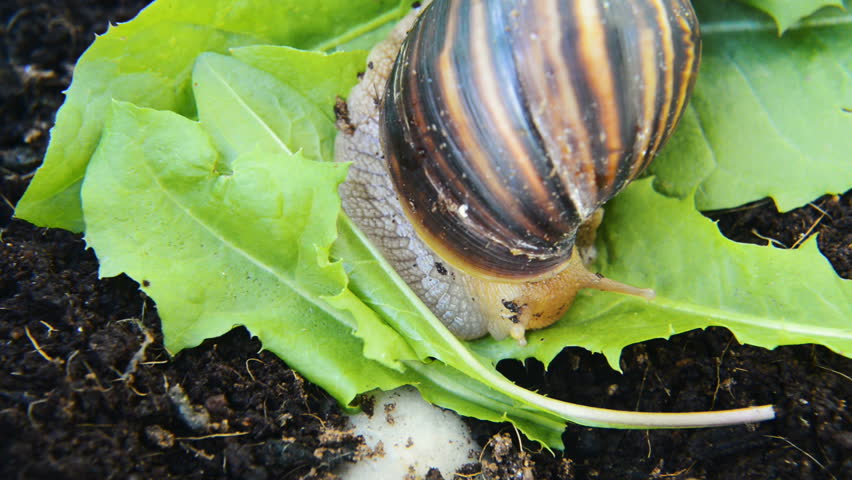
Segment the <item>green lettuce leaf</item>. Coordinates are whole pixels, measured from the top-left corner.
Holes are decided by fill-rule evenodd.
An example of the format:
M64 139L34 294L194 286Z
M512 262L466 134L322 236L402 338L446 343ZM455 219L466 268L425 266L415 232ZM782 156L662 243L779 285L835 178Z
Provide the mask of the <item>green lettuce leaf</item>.
M214 53L204 53L198 57L193 72L193 82L200 121L217 142L217 148L230 156L255 149L267 152L292 153L286 145L299 145L301 154L312 161L333 158L333 143L337 132L327 113L308 98L271 74L252 67L234 58ZM265 129L274 135L255 136L256 129Z
M843 8L843 2L840 0L829 1L825 0L737 0L743 3L759 9L772 16L775 22L779 35L785 31L798 21L825 7L836 7Z
M318 51L306 51L284 46L260 45L231 49L230 54L244 63L268 72L280 81L285 83L315 104L330 121L335 122L333 110L338 97L345 97L348 92L345 89L341 90L341 85L347 85L365 68L367 52L362 50L332 53L328 55Z
M345 179L346 165L311 161L298 154L244 153L229 161L217 152L211 138L201 125L174 113L140 108L126 103L114 103L111 117L87 173L82 192L87 221L86 241L98 254L101 276L114 276L124 272L136 279L157 303L168 348L176 352L242 324L265 341L263 345L338 398L350 398L366 390L399 386L402 378L388 367L402 368L398 359L407 357L405 342L397 342L396 349L371 355L351 332L368 324L361 302L346 293L346 278L341 264L328 262L328 251L336 236L335 220L341 208L336 186ZM370 336L397 338L394 332L373 316Z
M116 99L155 109L170 110L190 118L196 115L190 84L191 67L202 52L226 52L228 48L252 45L285 45L306 49L331 49L395 20L408 8L399 0L379 0L359 3L340 0L327 0L308 8L302 0L255 0L248 2L217 0L189 2L182 0L159 0L145 9L131 22L111 27L105 35L98 37L75 65L74 79L57 116L44 162L16 209L16 216L41 226L52 226L79 232L85 228L80 203L80 188L88 162L96 148L112 100Z
M647 179L635 182L606 207L606 222L600 232L598 268L606 276L632 284L655 288L657 296L653 301L598 291L582 291L566 317L548 329L528 334L528 347L522 348L511 342L486 339L474 343L472 348L480 354L496 360L509 356L520 359L534 356L547 364L565 345L576 345L605 354L611 366L617 370L622 347L641 341L714 325L728 327L741 342L768 348L796 343L820 343L846 356L852 355L852 282L839 278L811 238L798 250L785 250L733 242L722 237L714 223L694 210L692 198L672 199L656 194Z
M696 4L704 40L702 65L694 93L679 129L650 170L656 175L655 188L667 194L683 197L697 188L696 207L702 210L730 208L771 196L782 211L803 205L825 193L841 193L850 187L852 176L852 116L847 112L852 100L852 13L832 10L799 25L778 38L771 23L760 15L728 3L703 2Z

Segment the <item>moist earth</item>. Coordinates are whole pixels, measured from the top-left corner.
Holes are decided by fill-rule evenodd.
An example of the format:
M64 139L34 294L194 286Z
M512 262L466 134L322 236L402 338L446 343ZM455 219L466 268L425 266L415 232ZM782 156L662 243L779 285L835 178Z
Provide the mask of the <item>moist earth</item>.
M106 24L129 20L148 2L131 0L3 1L0 11L4 33L0 79L0 393L0 478L233 478L237 479L332 478L336 465L357 459L364 441L347 430L344 414L333 399L263 349L261 342L241 327L174 356L164 349L156 308L129 277L97 279L97 260L78 234L35 227L12 217L13 209L43 157L55 112L70 81L74 62ZM483 450L480 461L465 466L457 478L518 479L852 479L852 417L846 404L852 396L852 361L815 345L785 346L771 351L739 344L727 329L711 328L630 346L623 351L620 373L611 370L602 356L576 348L565 349L547 369L535 360L500 362L499 369L517 383L556 398L589 405L630 410L691 411L774 403L780 418L763 424L705 430L627 431L568 426L564 434L565 452L551 452L520 436L511 425L469 420ZM723 212L708 212L725 235L737 241L791 248L818 232L818 245L841 277L852 277L852 193L825 197L781 215L769 199ZM427 478L453 478L455 473L431 471Z

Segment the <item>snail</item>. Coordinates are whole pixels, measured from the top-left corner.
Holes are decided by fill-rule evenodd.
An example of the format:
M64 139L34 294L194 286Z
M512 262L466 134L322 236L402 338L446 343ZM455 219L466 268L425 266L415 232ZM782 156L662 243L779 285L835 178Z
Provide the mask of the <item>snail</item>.
M628 286L589 271L585 265L593 256L594 231L601 218L600 207L643 171L674 130L695 82L701 47L697 21L688 0L561 0L436 0L415 8L369 55L367 68L345 103L338 103L337 161L352 161L348 180L339 188L344 210L377 245L404 280L442 322L460 339L474 339L490 334L498 340L510 336L525 345L525 330L546 327L562 317L580 288L596 288L653 298L654 291Z

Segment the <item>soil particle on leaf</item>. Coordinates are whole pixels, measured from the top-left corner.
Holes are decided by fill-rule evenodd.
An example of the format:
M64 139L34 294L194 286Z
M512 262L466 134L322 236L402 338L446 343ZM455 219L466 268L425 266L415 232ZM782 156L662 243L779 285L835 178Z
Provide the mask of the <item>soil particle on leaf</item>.
M13 204L19 200L44 152L49 130L78 55L108 23L128 20L146 4L148 0L14 0L1 3L4 60L0 69L0 361L0 478L231 478L238 479L330 478L335 466L367 451L363 441L349 433L342 412L333 400L270 354L242 327L172 357L164 349L156 308L127 277L98 280L96 260L79 235L37 228L11 218ZM461 469L462 478L613 479L852 479L852 416L847 405L852 395L852 361L818 346L790 346L771 350L739 345L726 329L712 328L627 347L621 359L623 374L611 370L601 355L574 348L565 349L546 371L539 361L503 361L498 369L518 383L552 397L589 405L630 410L692 411L775 403L779 419L759 424L706 430L626 431L568 426L563 436L566 452L550 452L519 436L511 425L470 420L483 451L482 460ZM767 201L709 215L734 240L790 247L819 232L819 247L842 277L852 279L852 194L827 196L782 215ZM452 478L452 472L433 472L427 478Z

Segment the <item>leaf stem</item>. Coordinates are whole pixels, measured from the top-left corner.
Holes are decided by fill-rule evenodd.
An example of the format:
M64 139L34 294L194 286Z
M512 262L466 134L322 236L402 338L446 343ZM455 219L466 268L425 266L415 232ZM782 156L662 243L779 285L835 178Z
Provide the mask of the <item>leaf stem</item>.
M442 342L410 342L412 348L423 358L431 356L452 367L471 376L481 383L522 404L516 407L523 409L541 409L564 420L588 426L632 429L713 427L758 422L773 419L776 413L771 405L712 412L669 413L622 411L580 405L549 398L518 386L514 384L466 347L463 342L449 332L422 302L411 292L407 297L414 312L423 319L416 328L428 330L418 332L420 338L439 338ZM370 251L378 266L401 290L410 291L407 285L378 250L364 235L345 213L340 217L338 242L354 238L365 248ZM439 384L446 382L445 378L435 378L425 364L414 362L406 362L407 366ZM403 327L378 305L373 306L381 316L406 339L410 339ZM489 409L494 405L482 405Z
M774 406L769 405L711 412L691 412L675 413L622 411L581 405L549 398L516 385L492 369L487 367L456 339L459 345L458 354L469 362L468 367L476 371L482 381L506 395L548 411L570 422L592 427L622 428L627 429L715 427L765 421L775 418Z

